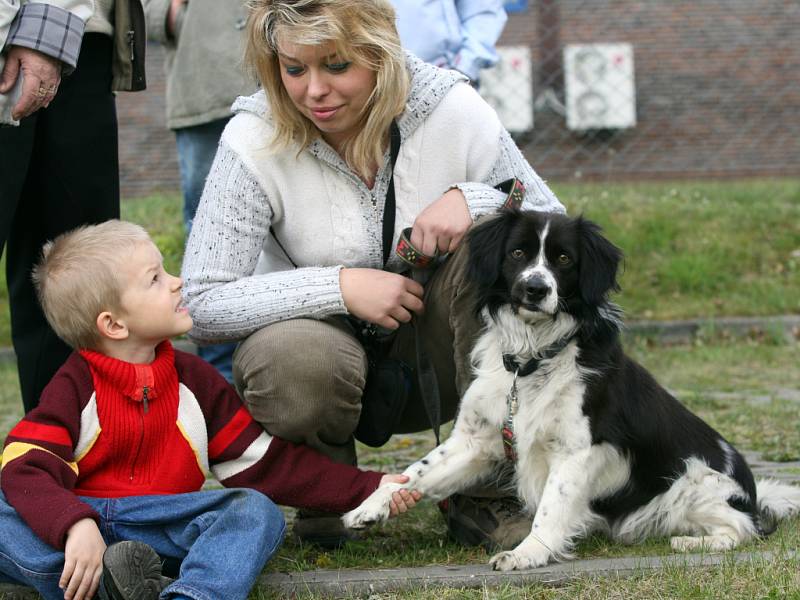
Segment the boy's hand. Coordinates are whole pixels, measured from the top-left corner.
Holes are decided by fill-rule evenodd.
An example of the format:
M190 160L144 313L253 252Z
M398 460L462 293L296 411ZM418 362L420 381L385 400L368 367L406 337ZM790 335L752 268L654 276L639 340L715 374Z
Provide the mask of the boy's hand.
M392 499L390 503L390 515L392 517L405 512L414 507L416 503L422 498L422 494L416 490L400 489L392 494ZM383 476L379 485L383 485L389 483L406 483L409 479L408 475L398 474L389 474Z
M97 590L102 569L102 558L106 545L94 520L89 518L79 520L68 530L65 551L65 565L58 585L64 592L64 600L80 600L92 598Z

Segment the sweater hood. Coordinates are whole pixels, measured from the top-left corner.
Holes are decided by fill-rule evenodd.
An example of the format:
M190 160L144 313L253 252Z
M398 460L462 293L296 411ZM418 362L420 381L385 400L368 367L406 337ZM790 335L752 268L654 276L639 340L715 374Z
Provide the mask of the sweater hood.
M409 93L404 111L397 120L403 138L410 136L417 128L433 111L454 85L460 82L468 82L468 78L457 71L443 69L424 62L413 55L406 52L406 66L411 80ZM251 113L263 118L268 118L268 102L263 89L252 95L239 97L232 106L232 113Z

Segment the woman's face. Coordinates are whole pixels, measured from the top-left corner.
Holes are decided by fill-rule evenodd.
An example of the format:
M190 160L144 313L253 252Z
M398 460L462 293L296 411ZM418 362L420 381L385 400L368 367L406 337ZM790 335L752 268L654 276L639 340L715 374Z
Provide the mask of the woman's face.
M296 108L320 130L324 139L339 152L343 141L358 133L361 112L368 100L376 84L375 71L343 60L337 55L334 43L312 46L280 42L278 46L278 57L283 85Z

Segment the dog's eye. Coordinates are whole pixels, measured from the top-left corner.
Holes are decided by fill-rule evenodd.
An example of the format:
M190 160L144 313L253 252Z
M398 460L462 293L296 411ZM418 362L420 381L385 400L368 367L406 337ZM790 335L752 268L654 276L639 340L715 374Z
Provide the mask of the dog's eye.
M512 258L516 259L520 259L524 258L525 254L523 250L521 249L513 249L509 254Z
M571 258L567 255L562 253L558 256L557 260L559 265L562 266L567 266L571 264L572 262Z

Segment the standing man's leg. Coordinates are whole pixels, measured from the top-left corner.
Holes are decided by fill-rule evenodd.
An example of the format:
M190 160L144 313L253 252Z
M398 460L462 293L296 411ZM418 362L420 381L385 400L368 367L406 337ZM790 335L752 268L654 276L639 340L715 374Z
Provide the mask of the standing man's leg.
M54 334L41 311L30 276L32 267L38 259L44 242L80 225L99 222L119 217L119 184L116 109L111 87L112 40L108 35L89 33L84 37L76 71L62 81L58 94L48 108L39 111L34 144L30 166L8 239L7 273L13 342L17 357L21 388L26 412L35 406L42 390L70 353L71 349Z
M222 132L229 119L225 118L207 123L175 130L181 178L181 184L184 201L183 214L185 230L188 237L207 177L214 159ZM237 344L229 343L198 347L199 356L214 366L229 382L233 383L232 368L232 356Z

